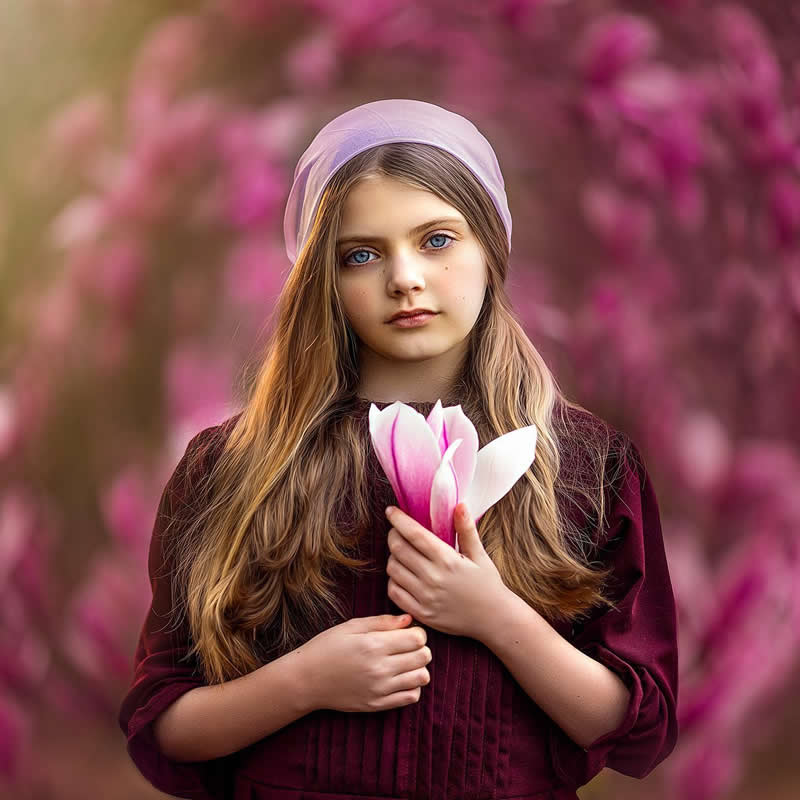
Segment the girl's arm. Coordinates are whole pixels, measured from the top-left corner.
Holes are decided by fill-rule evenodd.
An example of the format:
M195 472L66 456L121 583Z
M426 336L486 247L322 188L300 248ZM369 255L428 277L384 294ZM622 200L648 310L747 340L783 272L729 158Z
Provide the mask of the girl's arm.
M199 686L182 695L157 717L154 723L155 738L162 752L175 762L205 761L233 753L274 732L314 710L306 679L308 650L304 645L248 674L224 683L211 686Z
M605 766L635 778L644 778L674 750L678 736L677 707L678 686L677 613L664 546L657 500L641 454L631 442L631 451L613 503L608 530L599 546L599 557L613 567L612 590L617 609L602 609L580 624L568 641L518 598L510 607L508 628L495 625L495 633L486 637L487 643L506 664L532 699L557 723L547 735L553 768L566 785L583 786Z
M486 626L486 634L480 638L503 662L524 690L560 727L573 741L585 750L602 736L619 728L630 705L631 693L619 675L577 648L558 633L540 614L509 589L495 606L497 613L494 625ZM503 619L503 625L497 625L497 619Z
M176 528L181 528L204 500L197 493L201 477L211 469L226 434L223 425L205 429L193 438L162 492L147 557L153 598L141 629L133 661L133 677L119 708L118 722L125 735L127 751L139 771L158 791L193 800L216 800L226 795L238 755L213 758L214 752L226 752L258 737L259 728L272 731L287 724L303 710L301 653L293 651L248 675L218 686L209 687L200 672L196 658L187 658L189 635L185 623L180 630L170 630L170 613L173 604L171 578L175 568L164 542ZM296 668L299 691L290 691L291 670ZM197 734L211 739L208 745L200 747ZM226 736L232 736L230 744L220 745ZM181 758L200 758L205 760L185 761Z

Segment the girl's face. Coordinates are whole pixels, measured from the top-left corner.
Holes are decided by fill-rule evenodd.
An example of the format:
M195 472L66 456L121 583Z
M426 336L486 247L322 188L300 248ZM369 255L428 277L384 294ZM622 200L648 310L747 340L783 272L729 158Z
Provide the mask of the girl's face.
M368 393L371 399L434 400L442 396L458 372L467 349L468 336L481 310L487 283L486 263L479 243L460 212L430 192L418 189L388 178L371 176L352 188L346 199L338 239L338 287L348 321L360 340L361 381L360 394ZM424 308L439 313L422 326L404 328L387 322L396 311Z

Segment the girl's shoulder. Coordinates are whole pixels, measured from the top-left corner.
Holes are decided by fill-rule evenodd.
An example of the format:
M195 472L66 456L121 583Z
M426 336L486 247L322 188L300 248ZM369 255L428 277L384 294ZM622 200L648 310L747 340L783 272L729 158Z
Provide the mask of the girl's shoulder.
M626 434L598 415L575 403L569 405L565 403L561 407L568 422L569 427L584 438L594 440L607 440L611 441L618 438L626 438Z
M170 495L174 512L182 506L192 510L218 457L221 453L226 441L242 412L238 412L219 423L206 427L192 436L166 487L165 492Z
M625 431L616 428L606 420L579 405L563 405L563 421L559 428L560 454L565 466L579 474L596 472L598 453L605 459L605 470L608 476L617 475L625 468L631 468L638 472L643 466L640 453L631 438Z
M576 520L596 519L595 511L598 493L602 492L604 517L609 521L624 510L635 495L644 491L649 479L644 461L638 448L629 435L604 419L582 407L565 407L565 414L567 418L559 436L559 489L568 499L566 507ZM602 542L602 535L595 545Z
M241 416L241 411L232 415L220 422L202 429L191 438L186 449L186 454L198 461L206 462L218 455L236 423Z

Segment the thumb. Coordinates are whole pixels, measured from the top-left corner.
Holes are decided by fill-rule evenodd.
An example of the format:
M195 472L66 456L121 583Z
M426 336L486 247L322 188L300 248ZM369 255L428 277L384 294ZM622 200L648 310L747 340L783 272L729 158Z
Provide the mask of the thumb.
M411 621L411 616L408 614L397 615L387 614L379 615L373 618L378 624L379 629L387 629L401 626L407 624Z
M388 630L408 624L411 620L411 616L407 614L400 615L386 614L362 617L353 617L349 622L352 627L359 631L384 630Z
M477 530L477 527L465 503L459 503L454 510L454 522L458 543L459 552L463 553L474 561L483 555L484 549Z

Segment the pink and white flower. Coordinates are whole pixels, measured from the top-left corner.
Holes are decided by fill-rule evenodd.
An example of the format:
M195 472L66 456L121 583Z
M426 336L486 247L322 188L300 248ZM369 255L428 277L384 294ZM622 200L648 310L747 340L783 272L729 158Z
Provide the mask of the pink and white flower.
M372 403L369 412L369 431L378 459L392 486L400 509L458 550L453 519L454 508L463 501L476 523L490 506L506 494L531 465L535 457L537 428L530 425L500 436L479 450L477 430L459 405L443 408L439 399L427 418L399 400L381 410Z

